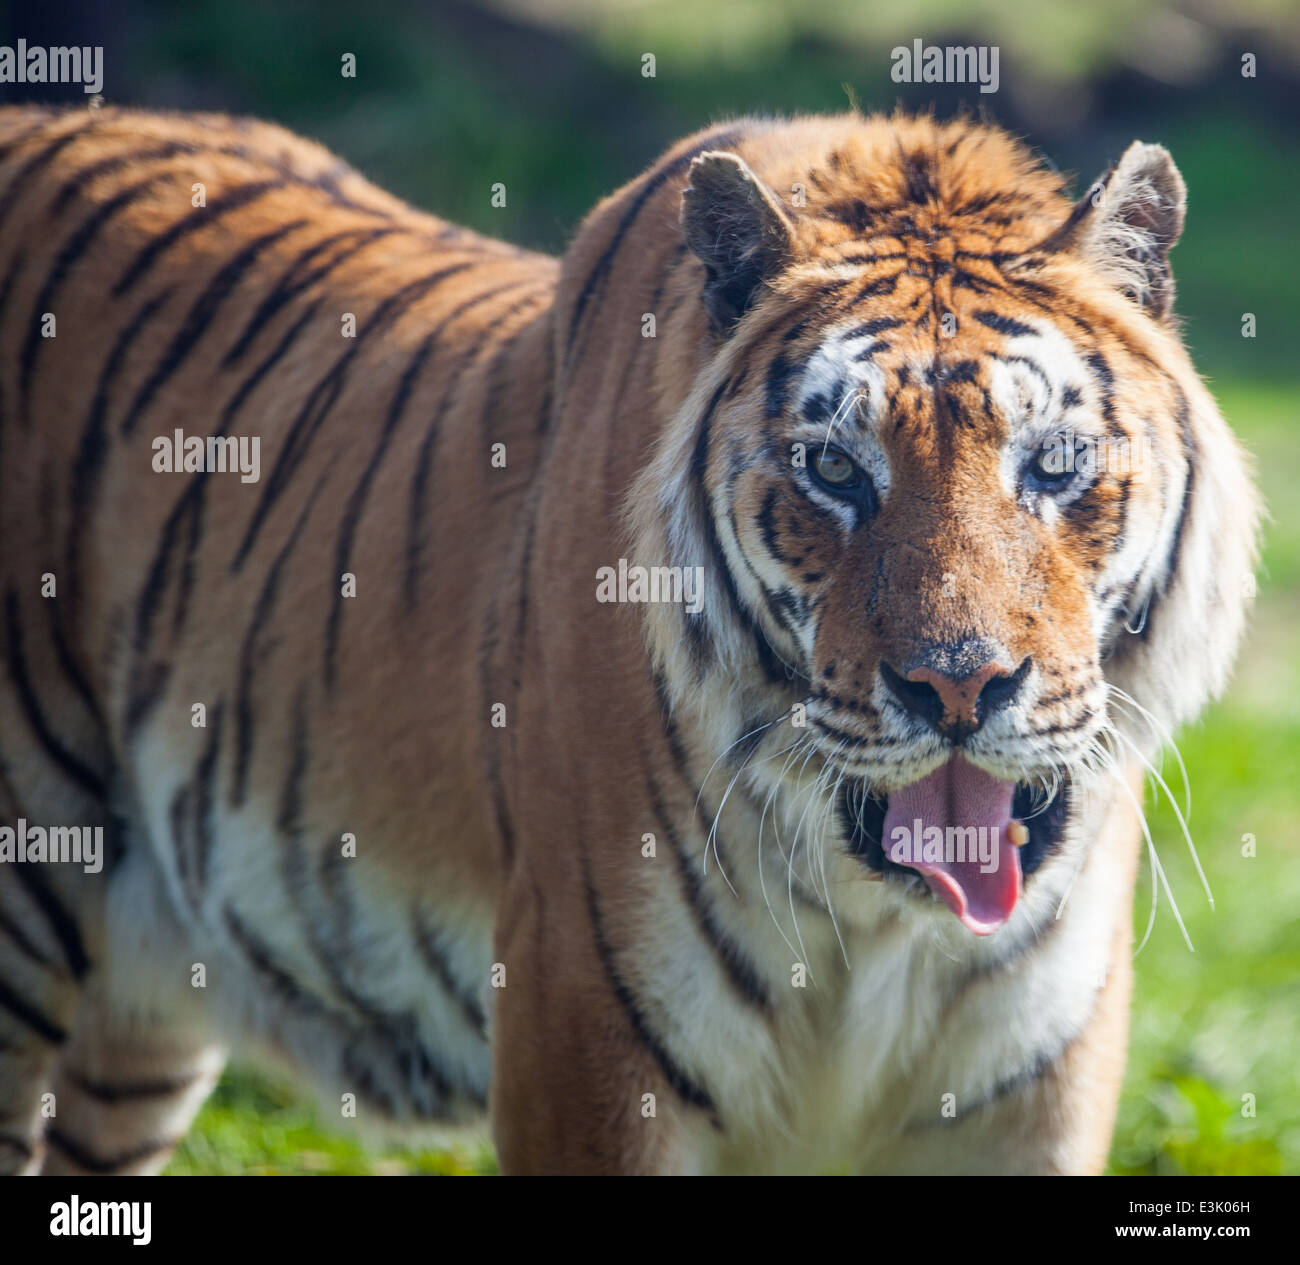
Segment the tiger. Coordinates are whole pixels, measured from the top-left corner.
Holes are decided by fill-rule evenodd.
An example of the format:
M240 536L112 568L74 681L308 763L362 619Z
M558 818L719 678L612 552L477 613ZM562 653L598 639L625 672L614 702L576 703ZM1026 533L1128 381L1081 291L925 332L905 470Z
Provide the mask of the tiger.
M902 113L726 119L680 142L589 213L558 260L439 220L381 191L324 148L264 122L104 107L0 111L0 493L4 539L0 734L0 1164L13 1173L148 1174L163 1168L233 1053L317 1086L341 1128L488 1127L505 1174L1095 1174L1105 1167L1126 1057L1144 773L1164 742L1224 689L1249 608L1259 508L1250 465L1183 346L1169 257L1185 222L1186 187L1166 149L1135 141L1081 197L1023 142L989 122Z

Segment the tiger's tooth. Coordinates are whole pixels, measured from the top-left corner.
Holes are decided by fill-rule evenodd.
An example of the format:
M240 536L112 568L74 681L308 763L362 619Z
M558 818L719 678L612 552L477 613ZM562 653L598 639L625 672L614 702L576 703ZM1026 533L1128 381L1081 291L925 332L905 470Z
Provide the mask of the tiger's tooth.
M1027 828L1022 822L1013 820L1007 827L1007 838L1012 845L1018 848L1025 846L1029 840L1029 832Z

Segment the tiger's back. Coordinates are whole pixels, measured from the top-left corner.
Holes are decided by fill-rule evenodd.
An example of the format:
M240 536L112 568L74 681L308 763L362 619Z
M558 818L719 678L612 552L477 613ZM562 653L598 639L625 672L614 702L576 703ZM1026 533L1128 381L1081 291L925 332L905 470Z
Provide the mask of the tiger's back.
M555 263L423 216L375 189L320 148L267 125L217 118L11 110L0 116L0 440L5 654L2 822L107 828L100 873L69 864L1 867L0 1022L14 1027L25 1075L6 1076L0 1111L11 1166L40 1162L39 1093L52 1085L61 1109L44 1135L51 1169L124 1171L157 1165L213 1077L224 1022L246 1027L400 1117L443 1118L483 1104L487 1086L484 1001L498 869L490 800L479 794L484 678L475 654L499 578L509 576L535 450L546 429L549 315ZM123 1092L158 1082L156 1109L126 1120Z

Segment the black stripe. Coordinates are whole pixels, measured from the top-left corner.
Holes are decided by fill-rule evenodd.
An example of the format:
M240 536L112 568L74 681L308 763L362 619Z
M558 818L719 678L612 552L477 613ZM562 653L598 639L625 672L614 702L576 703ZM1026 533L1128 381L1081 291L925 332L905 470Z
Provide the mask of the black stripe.
M473 364L482 348L496 333L501 322L509 318L531 299L531 295L525 297L498 316L494 322L481 331L477 339L461 350L447 377L447 383L417 451L412 478L408 517L404 597L407 611L414 609L423 544L421 529L422 510L431 469L434 449L446 410L452 401L463 373ZM437 338L452 321L476 305L527 283L513 280L483 292L465 301L443 319L435 329L434 334Z
M106 1175L173 1149L181 1139L175 1138L162 1140L154 1139L106 1157L96 1155L83 1144L73 1139L52 1125L46 1129L45 1139L79 1167L93 1174Z
M1157 593L1162 599L1168 591L1172 580L1179 573L1186 526L1190 514L1195 482L1198 447L1196 437L1191 423L1190 406L1183 391L1175 384L1178 395L1178 421L1186 471L1178 519L1162 576L1157 586ZM1159 604L1153 602L1145 623L1138 637L1144 641L1149 639L1153 619L1159 609Z
M66 635L63 616L65 607L56 600L48 602L51 630L51 638L58 664L65 678L82 701L97 725L102 727L104 721L103 712L97 699Z
M163 178L155 174L128 187L106 202L96 207L67 239L54 260L29 315L27 329L19 359L19 413L24 426L28 424L28 397L37 356L45 339L40 333L41 316L52 309L53 300L68 272L90 248L99 234L115 215L143 197Z
M989 352L990 357L1008 365L1020 365L1040 380L1050 394L1053 389L1053 385L1043 368L1030 358L1020 354L1014 354L1008 355L997 352ZM1067 387L1067 391L1074 389ZM1063 403L1067 402L1063 399Z
M1007 1098L1031 1089L1047 1075L1069 1051L1079 1038L1081 1034L1072 1036L1053 1052L1040 1054L1022 1071L997 1083L968 1107L958 1106L958 1114L954 1117L936 1116L910 1122L905 1130L912 1133L934 1128L954 1128L980 1113L994 1107Z
M169 575L170 558L176 543L175 537L182 524L188 521L190 526L188 542L180 573L181 583L173 619L173 639L180 633L187 610L187 600L193 580L194 560L201 537L201 525L210 471L203 471L196 474L169 515L160 534L160 540L137 611L135 641L138 652L142 652L150 640L153 620ZM274 349L246 378L231 398L212 437L225 438L248 396L285 354L319 309L319 301L312 305L286 333Z
M666 182L684 171L698 154L715 149L724 149L740 140L746 129L736 128L711 135L684 153L647 175L641 188L626 207L611 239L595 263L576 299L566 344L566 361L571 364L585 311L597 288L605 279L624 240L646 203Z
M767 415L772 418L780 417L785 411L788 397L788 388L791 379L803 370L804 365L792 365L784 353L778 353L769 364L765 380L765 406Z
M173 636L179 635L186 611L186 601L193 574L193 560L201 537L200 528L210 471L197 472L171 511L159 534L159 542L136 611L134 642L137 653L143 653L152 638L152 624L169 578L171 557L176 545L176 534L184 522L190 522L189 538L181 572L182 582L173 620ZM224 438L232 426L247 397L283 357L318 311L320 304L318 300L308 308L269 354L244 380L231 398L212 437Z
M156 393L181 366L203 336L222 305L262 251L309 222L302 218L278 227L250 241L215 274L187 312L178 331L152 372L138 390L122 421L122 435L132 434Z
M69 116L67 111L61 111L53 107L28 104L11 108L13 115L24 114L35 117L37 121L22 131L8 135L0 147L0 162L8 161L14 151L31 139L46 131L52 123Z
M225 710L225 700L221 697L213 707L210 719L208 742L200 756L194 775L194 827L193 831L194 857L193 873L196 895L200 896L206 887L208 863L213 842L212 813L215 800L215 781Z
M302 331L306 328L319 312L323 300L318 299L309 306L286 332L272 350L244 380L231 398L223 412L221 424L213 434L222 437L226 435L247 398L263 379L287 353Z
M128 743L133 742L143 724L163 697L171 678L171 668L167 662L156 661L147 665L136 665L132 669L124 720L124 730Z
M20 251L14 257L0 285L0 319L5 311L18 274L27 263L27 256L25 252ZM0 393L0 421L3 421L3 395Z
M367 464L345 507L336 541L334 574L340 576L348 572L352 546L371 483L392 437L404 414L417 379L428 361L439 332L435 329L425 336L403 372L389 405L378 439ZM340 620L344 603L348 600L336 592L331 599L324 641L324 678L327 689L334 685Z
M807 621L812 609L807 600L787 587L780 590L772 590L754 567L744 550L739 549L741 560L752 581L762 596L764 609L775 627L786 634L793 648L791 657L797 659L801 653L798 629ZM791 669L782 667L780 678L772 681L788 688L797 680L810 686L810 680L791 665ZM739 547L739 536L733 511L728 509L728 523ZM766 524L760 527L769 552L776 546L774 529L769 542ZM757 638L767 642L760 620L755 619L753 625ZM798 560L784 558L774 554L774 560L798 566ZM765 500L764 510L777 494L775 486ZM814 506L820 518L827 512ZM768 648L775 658L775 650L769 644ZM807 691L801 687L800 693Z
M478 999L473 993L464 989L455 974L448 956L442 945L440 931L429 925L420 909L412 908L412 923L415 942L422 959L460 1010L467 1023L476 1034L486 1035L486 1016Z
M502 771L502 754L500 747L507 731L491 726L489 714L486 723L485 762L489 794L498 835L501 841L504 861L509 866L513 861L515 848L514 831ZM494 592L486 617L479 649L479 678L482 707L489 708L502 699L493 699L494 660L499 640L499 593ZM517 637L514 647L517 660L522 647L522 631L526 605L532 542L536 519L530 517L525 534L520 574L520 607L517 622ZM517 688L506 703L507 709L513 707L517 694Z
M307 711L305 690L300 688L295 698L293 713L290 762L281 791L276 821L277 830L282 834L295 835L299 832L302 801L302 783L309 761L307 742Z
M80 137L91 121L84 117L68 132L61 133L30 157L18 168L0 200L0 226L2 226L17 202L18 197L22 191L32 186L32 178L42 168L50 164L65 147ZM25 139L31 133L25 133L19 140Z
M859 747L872 745L872 740L835 727L819 717L812 717L813 724L839 744L851 747Z
M201 1072L182 1077L149 1081L110 1083L91 1079L71 1069L64 1069L64 1074L79 1091L95 1101L109 1105L175 1095L189 1089L199 1082L205 1075Z
M1115 424L1114 400L1114 375L1107 360L1100 351L1093 351L1084 358L1092 371L1101 398L1100 404L1103 417L1108 423Z
M769 990L753 962L729 934L719 925L707 900L699 871L687 853L684 842L673 825L656 780L651 776L647 780L653 813L670 844L684 896L694 918L698 930L715 954L730 984L742 1000L763 1010L770 1009L771 1001Z
M1113 165L1107 172L1090 186L1086 193L1076 201L1067 219L1045 239L1032 249L1036 253L1055 253L1073 246L1073 231L1083 218L1096 210L1099 203L1098 195L1107 188L1115 172Z
M191 484L186 493L177 501L163 527L160 546L155 554L137 603L133 647L137 655L145 654L151 642L153 621L172 576L172 555L178 543L177 531L181 523L198 515L200 498L193 490L197 484Z
M202 207L194 208L187 215L156 235L140 249L109 292L113 298L120 298L136 285L149 270L160 255L183 238L244 207L286 184L307 182L274 179L252 182L238 187L215 198Z
M108 450L106 419L110 395L130 349L136 338L174 291L169 287L142 305L131 320L119 333L101 369L73 465L69 494L72 523L68 553L68 572L76 592L79 588L81 542L88 523L96 481L106 459Z
M840 342L852 341L862 337L872 336L899 327L905 323L901 318L890 317L873 319L858 325L848 330L838 337Z
M171 850L176 859L178 874L191 906L197 908L194 896L195 887L190 865L192 851L186 839L191 823L190 801L192 796L192 787L187 783L183 783L177 789L169 806L168 823Z
M586 900L595 947L608 983L636 1037L651 1056L667 1083L686 1104L710 1113L714 1126L720 1128L715 1105L708 1091L678 1066L651 1027L632 992L620 975L605 931L603 918L592 879L585 846L579 841L579 851Z
M987 327L1008 337L1015 337L1031 335L1037 332L1034 328L1024 323L988 310L977 310L974 314L976 319Z
M284 1003L298 1012L325 1018L335 1018L319 998L300 987L293 977L273 960L268 949L249 929L231 907L227 906L224 911L224 922L232 941L244 954L265 986Z
M16 1153L22 1162L23 1168L33 1160L35 1154L32 1145L28 1140L7 1131L0 1131L0 1148L7 1148ZM0 1042L0 1052L7 1048ZM6 1172L13 1172L10 1168L6 1167Z
M243 159L251 164L267 166L284 178L315 187L320 187L316 181L300 179L289 164L242 145L208 145L182 140L172 140L147 149L117 152L96 160L77 170L62 184L48 211L51 216L59 215L75 195L86 190L90 183L104 175L123 169L136 169L148 162L159 161L179 155Z
M17 946L26 955L40 964L47 967L52 965L52 960L31 941L19 924L0 907L0 928Z
M243 355L265 326L286 303L378 239L403 231L396 227L381 227L372 229L350 229L324 238L306 249L295 259L259 305L223 359L221 368L228 368ZM315 258L330 247L348 239L355 239L345 248L315 269L304 271Z
M692 486L697 502L697 517L701 527L706 549L719 578L724 597L737 618L747 625L752 623L746 616L746 608L737 589L717 535L707 483L707 474L712 421L718 404L729 384L724 380L715 391L700 419L691 460L691 476ZM689 632L692 623L704 624L701 616L684 619Z
M348 980L346 963L364 959L364 950L350 933L357 916L349 893L343 884L344 867L350 865L337 851L325 853L320 868L321 883L338 912L333 925L327 929L297 898L310 888L300 842L296 830L286 855L286 874L291 874L301 864L304 881L290 891L299 914L304 917L307 940L330 979L341 995L357 1009L370 1027L381 1028L386 1048L391 1051L403 1081L425 1081L434 1093L433 1114L444 1112L459 1088L476 1101L481 1100L481 1089L462 1079L455 1085L451 1074L424 1045L417 1016L410 1011L396 1012L362 995Z
M49 1019L10 988L4 978L0 976L0 1009L8 1013L29 1029L51 1044L60 1045L67 1041L68 1033L53 1021Z
M383 300L358 331L349 348L338 358L324 377L319 380L288 430L269 479L231 565L232 572L239 571L251 550L270 511L300 462L342 390L349 367L367 341L396 322L407 310L446 279L471 267L473 261L463 261L443 268L409 283Z
M48 216L55 217L62 213L74 196L85 191L90 182L102 176L125 168L130 171L136 171L144 163L195 152L195 146L189 142L179 141L170 141L151 148L118 152L90 163L76 170L63 183L48 208ZM215 152L227 153L231 151L223 149Z
M325 480L323 473L318 480L291 531L268 571L240 648L239 677L234 708L236 733L234 770L231 784L230 803L237 807L243 804L253 743L253 713L252 709L253 681L257 665L256 658L257 640L273 609L278 595L281 569L294 548L309 517Z
M906 268L879 278L866 283L845 305L850 308L865 298L889 295L893 294L897 287L898 279L906 273Z
M502 753L500 747L508 730L492 727L489 715L486 721L485 763L490 801L505 863L509 865L514 861L515 835L502 770ZM517 676L515 687L508 700L493 697L494 660L498 647L500 610L499 606L500 592L495 592L486 616L479 649L479 663L480 705L489 710L495 702L505 702L508 709L513 707L518 695ZM535 520L530 518L525 534L520 575L520 605L517 617L516 639L513 645L515 662L522 653L524 617Z
M183 628L189 609L189 601L193 591L198 547L203 538L203 515L207 500L201 495L196 497L193 511L189 517L189 531L185 551L179 573L178 595L174 606L171 632L173 645ZM205 469L201 474L206 480L213 472Z
M49 757L72 781L96 798L102 797L105 789L103 779L86 762L69 750L52 731L41 707L27 669L23 648L23 638L17 594L10 588L5 597L7 652L10 675L27 722Z

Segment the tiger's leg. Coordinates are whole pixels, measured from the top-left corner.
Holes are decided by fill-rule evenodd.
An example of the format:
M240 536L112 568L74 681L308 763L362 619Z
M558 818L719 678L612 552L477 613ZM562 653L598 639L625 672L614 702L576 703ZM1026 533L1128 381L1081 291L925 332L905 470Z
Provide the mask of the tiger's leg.
M77 868L17 857L16 843L13 857L0 865L0 1174L34 1173L40 1169L52 1076L59 1055L74 1028L85 979L99 950L103 888ZM16 832L20 822L60 821L60 814L32 811L28 804L63 803L65 820L95 821L103 809L93 798L61 785L39 761L0 754L0 825ZM21 731L16 724L6 724L11 715L0 694L0 732L12 737ZM19 796L18 784L32 794Z
M74 1029L59 1055L53 1081L55 1115L46 1121L46 1153L43 1174L152 1174L162 1168L221 1074L226 1051L214 1036L206 990L192 987L196 954L171 904L150 854L136 847L120 862L106 894L104 952L87 978Z
M83 962L80 938L57 895L39 881L41 877L16 865L0 866L0 1173L20 1174L38 1171L41 1162L45 1099L59 1051L70 1037L81 994L79 975Z
M220 1075L225 1055L201 1030L192 1033L165 1016L119 1010L91 981L71 1038L60 1056L53 1083L55 1115L46 1121L44 1175L125 1175L155 1173L163 1167Z
M38 859L25 845L20 854L16 835L32 840L27 827L101 830L106 820L107 747L91 705L71 683L54 617L56 604L32 596L38 589L31 575L6 589L0 609L0 828L5 829L6 859L0 863L0 1172L31 1173L41 1168L52 1078L58 1055L73 1031L85 979L101 953L104 895L112 862L103 855L94 873L73 859ZM6 562L41 554L6 522ZM8 488L0 490L0 504L9 510L15 499ZM24 463L9 459L6 470Z
M495 944L496 958L506 969L505 985L494 992L491 1104L492 1129L502 1172L509 1175L670 1175L698 1171L699 1163L691 1126L707 1126L712 1107L680 1083L671 1085L663 1067L671 1057L645 1028L607 938L608 928L593 899L553 920L544 916L546 896L532 879L517 874L505 896Z

